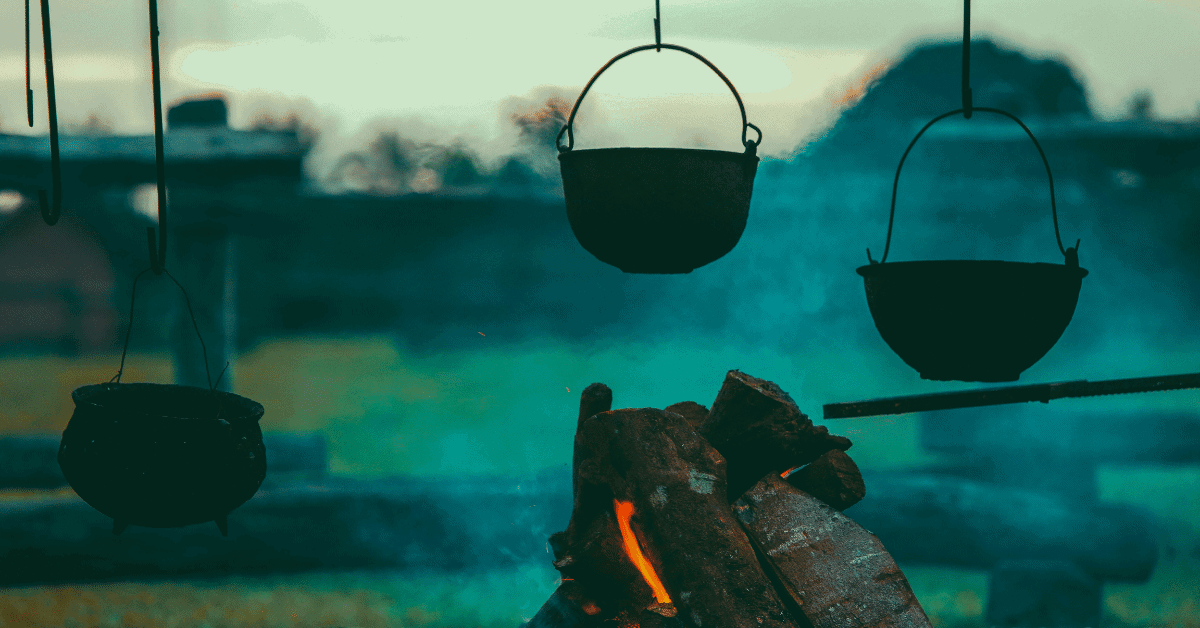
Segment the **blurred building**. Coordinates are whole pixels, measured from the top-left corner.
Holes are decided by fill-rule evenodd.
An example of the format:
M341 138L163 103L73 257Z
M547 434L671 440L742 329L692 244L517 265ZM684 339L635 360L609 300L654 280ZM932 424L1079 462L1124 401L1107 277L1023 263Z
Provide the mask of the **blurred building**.
M114 271L104 243L88 225L77 217L66 216L52 229L46 228L35 201L21 197L13 200L15 207L6 214L0 214L0 350L33 349L49 346L68 353L109 349L113 346L118 318L114 296Z

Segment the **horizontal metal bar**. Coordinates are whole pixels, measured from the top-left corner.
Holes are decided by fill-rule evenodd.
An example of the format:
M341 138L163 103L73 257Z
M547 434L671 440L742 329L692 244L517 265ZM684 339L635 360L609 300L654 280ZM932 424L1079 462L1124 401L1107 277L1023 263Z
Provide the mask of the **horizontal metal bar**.
M1039 401L1045 403L1055 399L1200 388L1200 373L1098 381L1080 380L1056 383L1027 385L886 398L856 402L824 404L824 419L834 419L903 414L919 412Z

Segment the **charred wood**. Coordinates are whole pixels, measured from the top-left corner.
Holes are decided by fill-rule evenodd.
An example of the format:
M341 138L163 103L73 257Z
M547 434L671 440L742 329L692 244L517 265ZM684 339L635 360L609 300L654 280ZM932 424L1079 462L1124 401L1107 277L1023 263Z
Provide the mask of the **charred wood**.
M578 542L570 547L554 564L564 578L574 582L581 591L602 610L601 618L606 620L614 618L620 610L639 607L644 608L653 601L653 592L638 569L630 560L624 550L622 537L611 509L601 512L588 523Z
M570 520L565 530L551 535L549 540L556 561L561 560L567 547L579 544L577 528L579 519L589 520L599 517L611 500L611 496L594 485L581 486L579 465L577 461L572 467L573 507ZM593 383L582 391L574 447L573 460L578 461L589 454L588 450L581 451L581 443L579 439L579 427L589 418L599 413L609 411L612 403L612 390L603 383Z
M673 404L665 408L665 411L675 413L683 416L694 429L698 430L708 418L709 413L709 409L699 403L691 401L685 401L679 403Z
M772 473L768 475L735 503L734 509L742 523L773 562L797 597L804 613L814 628L831 628L849 625L876 628L930 628L930 623L901 571L879 540L852 520Z
M807 466L788 475L786 479L791 485L824 502L837 510L842 511L862 500L866 493L862 476L856 464L845 452L836 449L827 452Z
M650 408L616 410L595 415L581 424L576 438L577 466L582 486L606 487L615 499L632 502L636 513L633 523L646 557L660 578L685 625L758 628L792 626L774 589L763 572L746 537L727 503L724 459L680 415Z
M773 383L732 369L728 374L706 420L698 431L728 462L728 495L734 500L768 473L779 474L789 469L810 463L829 450L845 450L851 447L850 439L830 434L825 426L815 426L809 418L800 411L790 396Z

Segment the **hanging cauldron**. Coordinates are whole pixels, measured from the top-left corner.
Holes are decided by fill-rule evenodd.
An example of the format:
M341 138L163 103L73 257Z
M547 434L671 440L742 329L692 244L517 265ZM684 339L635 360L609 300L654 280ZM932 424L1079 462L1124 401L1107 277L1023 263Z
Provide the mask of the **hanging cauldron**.
M266 474L266 454L258 421L265 411L262 405L235 394L190 386L143 383L110 383L78 387L72 394L76 407L62 438L58 458L63 474L77 494L96 510L114 519L114 532L119 533L128 524L167 529L215 520L222 533L227 535L226 515L255 495Z
M669 44L653 44L633 48L613 58L592 77L581 93L557 139L568 219L579 243L597 258L628 273L686 273L722 257L737 244L746 224L757 165L756 149L761 140L761 130L747 122L744 105L732 83L709 61L687 48ZM700 60L720 76L733 93L741 112L743 153L712 150L663 148L620 148L573 151L573 122L582 100L596 79L617 60L636 52L659 48L682 51ZM747 130L753 127L759 139L747 140ZM560 144L565 133L567 145Z
M1065 264L955 260L885 263L888 247L881 261L856 269L864 279L868 304L879 333L892 350L925 379L989 382L1017 381L1020 373L1040 360L1055 344L1072 319L1082 282L1088 271L1078 266L1077 246L1063 250L1058 227L1052 175L1045 154L1030 130L1017 117L998 109L976 108L972 109L1004 115L1021 125L1040 153L1050 181L1051 206L1056 236ZM893 192L887 247L890 243L899 175L905 159L921 135L937 121L965 111L960 109L935 117L914 137L898 166Z
M152 267L138 274L133 283L130 320L119 369L114 382L83 386L72 391L75 410L63 434L57 459L64 477L81 499L114 521L113 534L119 534L129 525L159 528L181 527L213 520L227 537L227 515L255 495L266 475L266 453L259 421L264 413L263 405L238 395L217 390L207 369L207 352L184 287L160 264L162 248L151 246ZM121 383L133 321L137 285L141 278L152 271L166 275L182 292L199 341L209 381L208 388L172 384ZM155 242L151 231L147 241Z

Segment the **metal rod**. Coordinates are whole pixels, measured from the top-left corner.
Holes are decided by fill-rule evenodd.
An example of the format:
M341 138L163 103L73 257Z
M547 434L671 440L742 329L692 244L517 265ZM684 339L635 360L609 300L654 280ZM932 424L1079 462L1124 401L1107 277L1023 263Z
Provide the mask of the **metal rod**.
M31 87L31 66L30 43L30 25L29 0L25 0L25 65L27 114L28 124L31 129L34 125L33 110L33 93Z
M157 0L149 0L149 10L154 113L155 117L155 139L158 205L158 237L157 252L151 240L150 251L152 269L158 275L165 266L167 241L165 168L161 95L161 80L159 56L159 38Z
M660 0L656 0L656 13L654 21L656 48L656 52L661 52L661 30L660 7Z
M972 92L970 86L970 0L964 0L963 41L962 66L962 106L964 118L972 118L973 109Z
M1098 381L1093 383L1085 380L940 393L886 398L856 402L828 404L824 405L824 419L835 419L904 414L920 412L1040 401L1044 403L1057 399L1200 388L1200 373Z
M46 72L50 143L51 142L52 199L47 199L44 189L39 191L39 200L44 221L49 225L55 225L61 215L62 193L61 170L54 76L53 72L51 30L49 0L41 0L41 8L45 66Z

